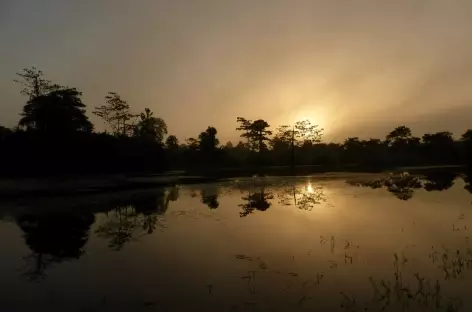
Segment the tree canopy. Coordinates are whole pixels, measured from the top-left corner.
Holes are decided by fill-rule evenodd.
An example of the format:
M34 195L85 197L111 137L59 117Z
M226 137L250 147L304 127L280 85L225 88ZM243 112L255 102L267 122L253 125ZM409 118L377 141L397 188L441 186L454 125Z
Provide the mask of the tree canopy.
M108 94L105 98L105 105L95 107L95 111L92 113L102 118L109 127L114 135L121 135L126 136L133 131L133 124L128 122L134 120L137 116L130 112L130 107L127 101L123 100L120 95L115 92L108 92Z
M167 133L167 126L163 119L159 118L153 116L153 112L147 107L144 112L140 114L140 119L134 129L135 136L136 136L152 141L162 144L164 138Z
M85 114L85 106L81 100L82 93L73 88L62 88L43 95L36 96L29 99L21 114L21 118L19 122L19 126L29 129L38 130L54 134L61 134L74 132L78 131L83 132L92 132L93 126L90 122Z

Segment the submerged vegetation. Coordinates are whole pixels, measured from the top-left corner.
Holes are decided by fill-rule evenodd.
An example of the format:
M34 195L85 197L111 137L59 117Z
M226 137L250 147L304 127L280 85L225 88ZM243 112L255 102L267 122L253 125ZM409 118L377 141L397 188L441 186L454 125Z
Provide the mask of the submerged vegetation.
M467 130L459 139L455 139L452 133L445 131L424 134L421 138L413 136L411 129L405 126L399 126L386 135L384 139L362 140L356 137L347 138L343 143L327 143L322 141L323 130L306 120L290 125L280 125L273 131L268 121L262 119L252 120L241 117L235 118L242 138L236 145L231 142L220 144L217 128L210 126L195 137L179 140L167 126L164 120L148 108L140 113L133 111L132 106L116 92L110 92L105 96L103 105L95 106L92 113L102 119L106 127L105 133L94 131L94 126L88 119L81 92L75 88L57 84L45 79L41 71L33 67L19 72L17 82L22 86L21 93L27 98L17 126L12 129L0 126L0 147L1 175L39 175L101 173L157 172L169 169L184 169L194 172L216 171L223 168L253 168L252 172L271 166L318 166L319 170L355 170L378 169L400 166L435 165L456 165L467 164L472 158L472 129Z

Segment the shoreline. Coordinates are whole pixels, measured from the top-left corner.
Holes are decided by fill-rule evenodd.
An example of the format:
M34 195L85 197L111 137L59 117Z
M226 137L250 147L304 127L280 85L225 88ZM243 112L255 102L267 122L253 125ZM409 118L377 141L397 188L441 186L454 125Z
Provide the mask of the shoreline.
M232 170L234 175L223 174L228 170L216 171L211 176L199 175L187 175L182 171L170 171L166 173L158 174L124 175L126 174L102 175L96 176L32 178L0 178L0 200L9 199L31 197L43 197L100 193L115 192L166 187L171 187L177 185L181 185L211 183L240 178L248 178L252 176L246 168L241 170ZM442 165L440 166L428 166L400 167L393 169L386 169L375 172L363 171L344 171L308 172L304 173L299 171L294 174L284 174L284 172L272 172L264 176L272 177L297 176L309 176L315 178L348 178L353 175L366 174L384 174L390 172L406 171L419 172L430 170L459 170L466 167L458 165ZM278 169L284 170L287 168L283 167Z

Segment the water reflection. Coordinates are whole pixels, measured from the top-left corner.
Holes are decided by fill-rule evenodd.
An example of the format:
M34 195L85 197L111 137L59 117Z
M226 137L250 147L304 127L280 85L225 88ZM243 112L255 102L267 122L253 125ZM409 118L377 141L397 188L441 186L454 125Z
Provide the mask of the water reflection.
M97 227L96 234L100 237L109 240L109 247L114 250L121 250L125 244L144 235L152 234L158 227L163 228L165 227L162 217L168 209L170 202L178 200L179 192L177 186L169 190L161 189L156 189L153 193L142 194L128 198L120 202L115 202L116 205L111 212L107 212L107 219Z
M201 202L206 205L211 209L215 209L219 207L218 197L219 195L219 189L217 185L211 184L209 185L203 186L201 191L200 192L201 198Z
M450 189L454 184L456 179L461 175L466 184L464 188L471 192L470 173L465 173L461 174L456 172L440 171L430 171L419 175L416 175L405 172L390 175L382 178L362 180L347 180L346 182L351 185L365 187L369 187L373 189L385 189L400 200L408 200L412 198L416 190L423 189L429 192L436 191L444 191Z
M327 198L323 191L323 187L314 185L312 182L309 181L305 184L285 183L278 187L278 192L277 192L279 203L288 206L295 206L300 209L307 210L312 210L315 206L326 202Z
M305 210L311 210L315 205L319 205L326 201L326 197L323 191L323 186L314 184L309 178L304 181L299 179L289 179L288 181L284 179L274 179L245 181L233 184L233 188L239 190L244 194L241 198L243 203L239 204L243 211L239 213L241 217L245 217L257 210L262 212L268 210L273 203L280 204L284 206L293 206Z
M119 310L124 302L132 310L152 306L161 310L203 310L226 311L234 307L240 310L332 311L470 311L472 304L470 299L472 260L472 249L469 243L470 193L470 174L439 172L427 172L419 175L403 173L372 179L350 179L349 184L368 187L364 189L347 185L344 178L320 180L308 177L246 179L217 184L197 185L143 191L127 194L108 194L56 201L54 212L44 212L33 204L23 205L22 209L2 208L6 220L0 224L3 233L18 234L4 225L10 220L15 221L31 254L21 260L22 272L31 280L48 279L39 286L16 283L17 271L12 274L7 264L17 261L24 253L23 248L4 248L0 271L8 283L19 285L17 289L3 291L14 308L24 303L9 298L19 289L31 289L43 296L42 287L57 294L78 293L86 287L91 298L87 303L92 309L99 299L107 295L106 310ZM51 274L54 266L75 259L72 271L65 266ZM370 189L383 190L394 196L384 196ZM78 281L83 276L96 276L96 280ZM140 248L127 248L137 240ZM139 258L139 265L128 265L135 260ZM72 296L65 300L84 300ZM399 206L397 198L406 202ZM174 300L178 296L187 300Z
M454 180L458 177L458 173L445 171L433 171L425 174L423 181L423 186L426 191L442 191L450 189L454 184Z
M22 270L27 277L31 280L38 280L44 278L47 269L52 266L61 262L80 258L85 253L83 249L88 239L89 230L95 219L92 213L77 214L73 213L59 213L33 214L25 214L17 217L16 222L23 232L23 236L26 244L32 253L24 258L25 263Z
M271 192L262 187L258 191L254 191L248 190L248 196L242 196L241 199L245 202L238 205L243 209L240 213L240 217L245 217L252 213L255 210L261 211L265 211L270 208L271 204L269 201L274 198Z
M469 168L463 175L464 182L467 184L463 187L469 192L472 193L472 169Z

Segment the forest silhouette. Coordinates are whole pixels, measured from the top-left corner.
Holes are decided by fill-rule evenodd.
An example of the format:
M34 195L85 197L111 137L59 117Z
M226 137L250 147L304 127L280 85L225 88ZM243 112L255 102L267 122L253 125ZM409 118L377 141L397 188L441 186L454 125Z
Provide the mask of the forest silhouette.
M467 165L472 161L472 129L467 130L459 139L455 139L452 133L445 131L425 134L421 137L415 137L409 127L402 125L395 128L383 138L360 139L356 137L349 137L342 143L327 143L322 141L323 130L304 119L292 125L281 125L273 129L267 121L262 119L252 120L237 116L235 130L239 131L241 139L236 145L231 142L222 145L217 136L218 130L211 126L194 137L187 138L182 142L174 135L170 134L165 121L157 116L147 107L144 112L136 113L127 102L117 92L110 92L105 96L103 105L94 107L92 113L102 119L107 131L97 133L86 115L86 104L82 102L82 93L75 88L56 84L46 79L41 71L33 67L17 73L17 83L22 86L21 92L25 97L25 104L20 114L18 125L12 129L0 126L0 176L42 176L123 173L154 173L170 170L181 169L191 173L214 174L224 172L231 175L233 169L240 173L247 169L249 174L263 172L263 168L290 168L312 166L319 171L343 170L348 171L379 170L405 166ZM210 205L217 206L215 200L209 197L204 200Z

